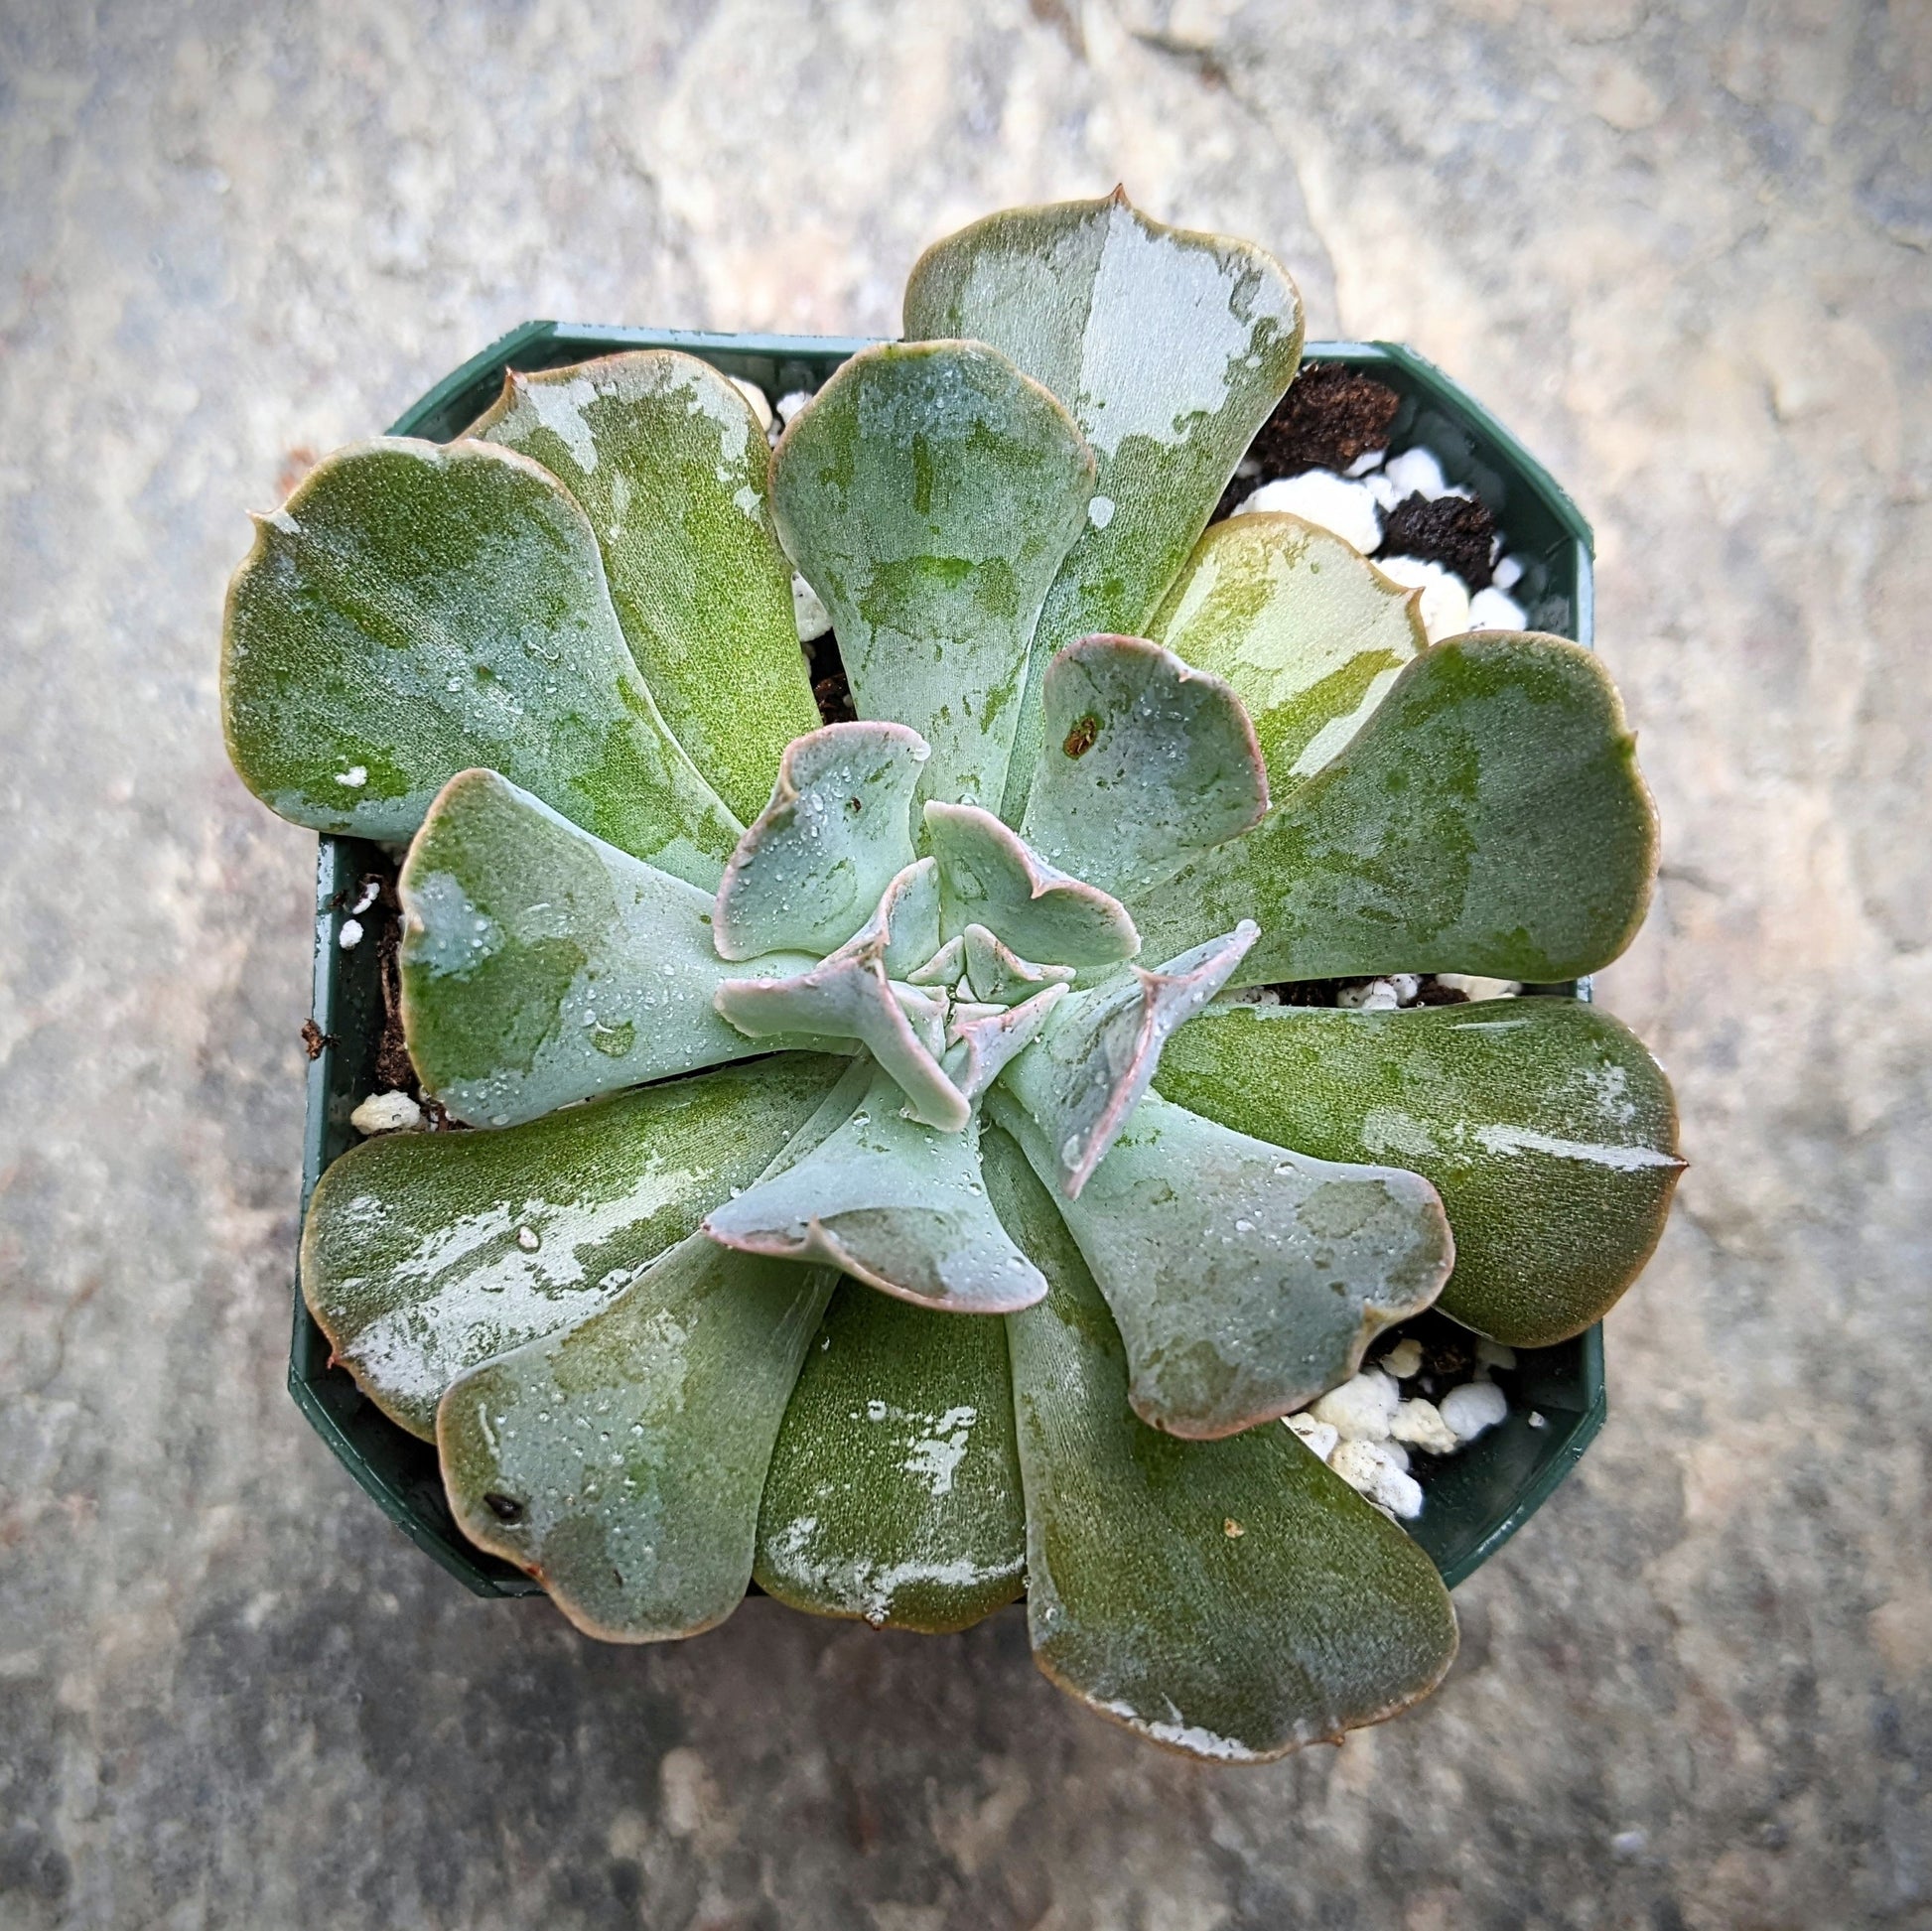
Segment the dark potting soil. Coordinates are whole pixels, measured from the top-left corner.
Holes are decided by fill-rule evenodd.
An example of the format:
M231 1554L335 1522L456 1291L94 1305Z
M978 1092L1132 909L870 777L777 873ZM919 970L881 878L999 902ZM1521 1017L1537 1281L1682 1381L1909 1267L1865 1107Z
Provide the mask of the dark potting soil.
M834 631L829 631L802 644L812 690L823 724L855 721L856 715L847 675Z
M340 907L362 925L361 946L374 945L384 1018L375 1055L373 1092L400 1091L418 1102L431 1129L442 1131L458 1126L439 1102L424 1095L406 1045L401 1011L399 955L401 931L401 908L394 866L366 871L342 897ZM310 1060L319 1057L325 1045L335 1042L310 1019L301 1030L304 1048ZM374 896L360 911L353 910L373 890Z
M1387 447L1390 427L1401 403L1394 390L1341 363L1311 363L1300 371L1272 416L1255 437L1249 452L1268 477L1295 475L1313 467L1343 472L1366 453Z
M1382 550L1391 556L1410 556L1440 563L1462 579L1471 594L1489 586L1492 580L1491 558L1496 534L1495 519L1486 505L1477 499L1449 496L1431 499L1417 491L1384 513Z
M1244 464L1249 473L1231 478L1209 521L1224 520L1240 501L1263 483L1317 468L1343 472L1363 454L1387 446L1390 425L1401 404L1396 392L1342 363L1317 363L1304 365L1276 409L1251 442Z

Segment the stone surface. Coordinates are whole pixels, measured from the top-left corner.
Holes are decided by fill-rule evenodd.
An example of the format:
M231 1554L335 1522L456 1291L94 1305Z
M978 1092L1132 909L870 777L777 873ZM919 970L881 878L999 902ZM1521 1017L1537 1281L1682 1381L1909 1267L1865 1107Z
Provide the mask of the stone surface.
M1932 1254L1932 840L1927 840L1932 580L1932 21L1917 0L1364 0L1354 7L1179 0L667 4L0 3L0 1924L10 1926L1145 1928L1908 1925L1932 1913L1932 1542L1926 1535ZM1302 279L1311 330L1407 338L1494 404L1571 484L1600 533L1599 640L1631 703L1668 835L1657 912L1601 995L1662 1049L1679 1083L1693 1168L1660 1255L1611 1325L1612 1421L1577 1478L1459 1594L1463 1656L1435 1702L1398 1724L1264 1770L1196 1769L1077 1713L1034 1674L1017 1616L933 1642L807 1620L760 1602L689 1646L626 1652L579 1640L543 1602L476 1602L384 1526L281 1392L299 1142L312 842L254 807L227 770L212 714L222 578L310 454L381 426L436 375L528 314L698 326L888 331L914 250L953 223L1015 200L1102 190L1120 176L1154 212L1264 238Z

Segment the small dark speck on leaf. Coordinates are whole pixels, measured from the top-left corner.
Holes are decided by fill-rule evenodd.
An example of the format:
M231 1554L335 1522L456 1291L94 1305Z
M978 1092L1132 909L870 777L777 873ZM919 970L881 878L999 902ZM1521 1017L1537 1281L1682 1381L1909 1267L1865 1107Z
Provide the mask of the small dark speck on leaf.
M861 814L863 808L861 798L851 797L846 800L845 809L848 817L856 817Z
M491 1512L501 1521L511 1523L520 1519L524 1512L524 1504L495 1490L485 1493L483 1499Z
M1100 720L1089 712L1076 721L1064 740L1063 751L1067 759L1076 759L1084 756L1093 746L1099 737L1101 728Z

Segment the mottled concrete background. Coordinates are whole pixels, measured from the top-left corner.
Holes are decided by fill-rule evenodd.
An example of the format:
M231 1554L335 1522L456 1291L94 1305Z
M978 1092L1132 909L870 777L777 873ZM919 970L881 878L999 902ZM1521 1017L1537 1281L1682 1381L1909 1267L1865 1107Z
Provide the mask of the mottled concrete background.
M573 0L4 0L0 7L0 1922L9 1927L847 1927L883 1931L1530 1926L1811 1927L1932 1923L1932 1541L1926 1526L1932 1385L1932 846L1927 738L1932 694L1932 15L1922 0L1484 0L1224 5L1214 0L685 0L657 7ZM256 808L226 769L213 714L220 584L300 456L377 428L439 373L523 317L885 333L915 249L994 206L1105 188L1120 176L1153 211L1266 239L1302 278L1313 331L1407 338L1495 405L1571 484L1600 533L1600 643L1636 718L1668 830L1665 878L1647 933L1601 988L1674 1069L1695 1165L1659 1258L1612 1324L1612 1425L1557 1502L1459 1595L1464 1653L1443 1694L1408 1722L1259 1772L1192 1768L1076 1712L1035 1676L1017 1618L931 1643L797 1619L761 1602L690 1646L629 1653L580 1641L545 1604L473 1601L390 1531L303 1425L281 1389L295 1212L312 842Z

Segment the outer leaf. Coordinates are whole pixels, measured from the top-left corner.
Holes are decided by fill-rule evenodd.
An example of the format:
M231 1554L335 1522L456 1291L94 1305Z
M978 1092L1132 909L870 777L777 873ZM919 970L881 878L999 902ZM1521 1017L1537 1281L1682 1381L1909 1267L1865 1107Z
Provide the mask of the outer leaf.
M1455 1620L1443 1583L1423 1551L1318 1461L1287 1428L1262 1428L1219 1442L1179 1442L1142 1427L1128 1411L1125 1354L1106 1306L1048 1197L1004 1134L987 1134L988 1181L1001 1212L1049 1275L1047 1301L1007 1321L1028 1525L1028 1616L1036 1662L1055 1683L1097 1711L1172 1748L1214 1761L1260 1760L1397 1714L1440 1682L1455 1652Z
M729 1251L696 1235L675 1248L608 1306L574 1326L472 1370L451 1387L438 1410L438 1439L452 1510L467 1536L535 1576L575 1625L604 1640L637 1642L689 1635L721 1621L736 1607L751 1577L759 1501L783 1409L837 1278L834 1273Z
M658 1255L696 1230L704 1212L732 1188L750 1184L825 1096L847 1062L817 1055L788 1056L650 1087L502 1131L381 1137L352 1148L323 1174L304 1227L301 1274L304 1297L340 1360L382 1411L417 1436L433 1440L436 1400L459 1372L574 1321L638 1276Z
M405 1034L423 1084L461 1119L503 1125L530 1120L577 1099L771 1049L731 1027L712 1007L726 977L748 970L719 960L711 943L711 896L597 840L493 772L464 772L447 786L413 845L400 880L406 921L400 957ZM793 973L811 963L803 954L775 954L756 963L759 973Z
M772 505L785 546L830 611L859 714L911 725L933 745L923 786L927 795L998 804L1032 638L1041 602L1082 522L1093 482L1093 457L1062 407L1001 355L979 344L883 345L849 359L786 430L773 459Z
M1218 677L1194 671L1169 650L1134 637L1090 636L1069 644L1050 663L1043 682L1046 736L1023 829L1029 842L1097 887L1122 897L1144 893L1178 872L1190 858L1253 827L1269 807L1269 784L1253 728L1233 689Z
M1679 1173L1676 1112L1668 1080L1639 1040L1607 1014L1564 1000L1530 1000L1385 1013L1247 1007L1210 1011L1171 1045L1157 1083L1170 1098L1238 1131L1330 1160L1388 1159L1427 1176L1440 1191L1456 1239L1455 1267L1437 1305L1455 1318L1512 1346L1550 1346L1601 1318L1639 1272L1660 1236Z
M759 1498L784 1408L837 1280L830 1272L729 1252L693 1235L588 1318L468 1372L448 1390L438 1410L437 1436L451 1508L467 1536L536 1576L575 1625L605 1640L636 1642L690 1635L725 1618L742 1598L752 1570ZM800 1158L851 1108L857 1069L829 1096L779 1159Z
M939 900L934 860L926 859L909 866L891 882L873 917L843 946L807 971L779 979L727 979L716 991L717 1012L750 1036L761 1038L805 1032L824 1036L847 1036L863 1042L897 1083L914 1119L951 1132L965 1125L968 1103L940 1066L947 1002L944 993L920 991L897 979L912 960L929 958L938 941Z
M411 836L447 779L470 766L494 767L600 838L711 890L740 827L668 732L619 630L591 524L556 480L530 460L488 444L380 439L333 454L307 476L282 510L258 523L254 547L229 584L222 660L223 717L231 759L251 790L284 817L320 830L399 843Z
M1357 738L1249 833L1193 865L1140 912L1151 948L1174 948L1251 916L1264 930L1235 984L1405 971L1461 971L1549 984L1603 967L1627 946L1643 918L1655 870L1655 817L1614 688L1588 651L1549 635L1491 635L1445 640L1411 662Z
M765 498L768 452L762 430L740 390L707 363L673 350L624 352L540 374L509 373L502 397L472 432L526 454L552 472L585 509L597 535L623 635L672 732L734 812L750 818L767 796L785 743L819 723L793 617L790 568L770 528Z
M1382 702L1400 670L1428 645L1420 615L1420 593L1394 583L1335 534L1294 516L1258 513L1232 518L1207 529L1150 626L1150 635L1188 662L1228 680L1253 720L1277 800L1334 757Z
M915 732L892 723L839 723L799 737L785 750L771 799L741 840L718 891L714 930L719 955L736 961L783 947L824 954L848 940L870 916L894 877L914 860L909 805L929 750Z
M944 932L962 935L973 923L986 927L1020 956L1082 967L1108 965L1134 956L1142 943L1131 916L1111 895L1040 860L1024 841L990 812L975 806L934 801L925 806L926 839L939 865Z
M1259 934L1251 923L1167 963L1155 972L1130 967L1130 975L1074 997L1057 1011L1038 1047L1014 1063L1008 1081L1041 1130L1042 1145L1055 1150L1058 1189L1074 1200L1125 1127L1152 1082L1168 1039L1205 1007L1223 987Z
M1223 1437L1300 1408L1353 1373L1374 1334L1432 1303L1449 1270L1454 1251L1440 1201L1428 1182L1397 1169L1318 1162L1232 1132L1150 1094L1076 1199L1056 1203L1118 1321L1132 1369L1131 1404L1143 1420L1172 1434L1200 1439ZM1018 1139L1035 1172L1050 1183L1058 1171L1058 1151L1020 1103L997 1086L987 1100L995 1120Z
M936 244L915 264L905 294L907 338L966 337L991 344L1065 402L1099 457L1098 486L1083 533L1053 587L1036 633L1030 690L1000 815L1018 822L1040 739L1036 685L1056 649L1094 631L1141 634L1203 527L1238 461L1289 385L1300 357L1304 324L1299 296L1279 262L1252 244L1167 226L1140 213L1119 190L1107 199L1009 210L981 220Z
M711 1211L703 1228L715 1241L750 1253L828 1263L891 1295L951 1312L1000 1313L1029 1305L1046 1291L1039 1273L1012 1243L986 1200L979 1168L977 1112L961 1131L937 1131L902 1116L899 1092L889 1074L880 1073L858 1111L810 1155Z
M1016 1597L1025 1584L1025 1521L1015 1444L1004 1322L951 1319L847 1282L837 1292L786 1412L764 1488L754 1576L767 1592L796 1608L889 1626L939 1632L964 1628Z

